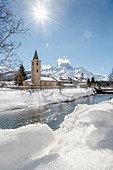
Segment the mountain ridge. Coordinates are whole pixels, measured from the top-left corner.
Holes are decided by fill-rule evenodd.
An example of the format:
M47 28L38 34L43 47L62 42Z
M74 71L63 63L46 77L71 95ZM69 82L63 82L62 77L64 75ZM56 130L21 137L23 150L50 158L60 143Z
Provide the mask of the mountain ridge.
M42 75L48 76L59 77L61 73L62 77L76 77L80 78L80 77L83 72L84 75L84 77L85 79L90 78L90 80L93 76L95 79L96 80L104 80L102 81L106 80L104 81L108 80L108 75L104 75L97 73L92 73L92 72L88 70L83 67L73 67L69 64L71 63L60 63L62 64L55 66L50 67L52 68L42 69Z
M55 66L51 66L46 68L45 66L44 70L42 65L41 76L45 77L43 76L50 76L58 78L59 78L61 74L62 77L75 77L80 78L82 73L83 73L85 79L90 78L90 80L93 76L96 80L100 81L99 80L107 81L108 79L108 75L104 75L97 73L92 73L92 72L88 70L83 67L74 67L70 65L72 64L68 63L62 63ZM4 67L0 67L1 72L5 78L13 78L15 73L15 71L11 69ZM31 78L31 70L25 70L28 78Z

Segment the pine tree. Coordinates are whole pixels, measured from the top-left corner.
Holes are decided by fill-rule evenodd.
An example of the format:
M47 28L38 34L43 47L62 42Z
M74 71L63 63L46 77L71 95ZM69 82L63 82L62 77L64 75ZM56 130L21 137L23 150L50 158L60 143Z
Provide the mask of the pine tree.
M87 86L90 87L91 87L91 83L89 77L87 80Z
M91 85L95 85L95 81L93 76L91 80Z
M23 64L21 64L19 69L15 77L15 84L19 86L23 85L23 81L27 79L27 77Z

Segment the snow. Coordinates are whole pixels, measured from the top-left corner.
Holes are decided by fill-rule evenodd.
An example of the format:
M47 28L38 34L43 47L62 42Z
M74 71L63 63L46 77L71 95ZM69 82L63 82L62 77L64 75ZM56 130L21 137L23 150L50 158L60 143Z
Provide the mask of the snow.
M53 132L47 125L36 124L38 125L29 125L18 129L12 130L0 130L0 169L4 170L8 169L15 170L19 169L24 170L70 170L113 170L113 98L112 100L93 105L78 105L72 113L66 116L59 129Z
M53 75L55 77L59 77L61 73L62 75L62 77L76 77L80 78L82 73L84 74L84 77L85 79L90 78L90 80L93 76L95 79L96 80L108 80L108 76L104 75L98 74L93 73L83 67L74 67L71 65L69 60L67 59L61 59L61 57L58 61L58 65L56 66L54 66L49 69L42 69L42 75L46 75L45 76L49 75Z
M35 125L30 125L14 130L15 129L5 130L0 130L0 169L3 170L7 170L5 169L12 170L19 169L26 165L28 163L34 160L47 154L52 147L55 141L55 136L54 138L53 131L46 125L37 124Z
M44 70L49 69L51 69L52 66L48 65L42 65L42 69Z
M57 141L57 143L55 149L58 152L62 155L66 155L64 157L68 162L70 165L70 169L82 170L82 169L86 170L90 169L99 170L107 170L113 169L113 116L113 100L111 101L103 102L99 104L90 106L86 105L78 105L75 109L73 113L65 117L65 118L64 122L60 125L60 129L56 131Z
M83 79L84 80L79 80L78 83L87 83L87 81Z
M63 86L72 86L73 87L77 85L73 84L67 84L69 83L65 84L67 83L63 84Z
M32 81L31 82L31 78L28 79L23 82L27 82L29 86L30 84L30 86L34 85Z
M14 71L12 69L5 66L0 66L0 72L9 71Z
M1 86L14 87L15 82L13 81L0 81L0 86Z
M77 78L73 78L71 79L78 82L78 78L76 77Z
M72 88L61 89L61 94L59 90L60 89L56 89L40 90L15 90L7 88L0 88L0 111L6 110L20 108L35 107L46 105L52 103L54 103L64 101L72 101L72 100L80 97L87 96L93 94L93 93L92 89L88 89Z
M41 81L53 81L51 82L55 81L53 82L57 81L51 77L41 77Z
M30 82L31 80L31 78L30 78L24 81Z
M35 85L31 82L28 82L28 85Z

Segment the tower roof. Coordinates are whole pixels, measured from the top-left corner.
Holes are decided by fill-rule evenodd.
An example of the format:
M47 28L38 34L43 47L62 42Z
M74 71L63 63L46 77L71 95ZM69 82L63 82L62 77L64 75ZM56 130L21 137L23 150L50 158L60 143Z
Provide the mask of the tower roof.
M35 49L35 53L33 59L33 60L36 59L38 59L38 55L36 50Z

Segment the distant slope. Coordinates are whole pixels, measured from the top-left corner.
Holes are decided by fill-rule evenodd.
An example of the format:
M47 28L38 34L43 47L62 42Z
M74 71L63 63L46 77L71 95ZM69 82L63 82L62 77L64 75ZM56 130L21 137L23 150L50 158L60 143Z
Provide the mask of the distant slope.
M15 71L9 68L4 66L0 66L0 78L13 79L15 74Z

